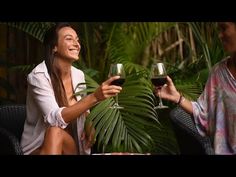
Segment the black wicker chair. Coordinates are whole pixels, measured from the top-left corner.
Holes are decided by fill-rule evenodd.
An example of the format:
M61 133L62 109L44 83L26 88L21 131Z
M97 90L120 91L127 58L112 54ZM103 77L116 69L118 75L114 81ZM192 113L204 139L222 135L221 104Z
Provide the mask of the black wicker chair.
M24 105L3 105L5 106L0 106L0 154L3 155L22 155L23 153L20 145L20 141L23 130L25 118L26 118L26 106Z
M202 137L198 132L195 126L193 119L190 114L186 113L182 108L178 107L177 107L170 111L170 117L176 137L180 149L180 153L186 155L196 154L197 155L213 155L214 151L212 147L210 139L207 137Z

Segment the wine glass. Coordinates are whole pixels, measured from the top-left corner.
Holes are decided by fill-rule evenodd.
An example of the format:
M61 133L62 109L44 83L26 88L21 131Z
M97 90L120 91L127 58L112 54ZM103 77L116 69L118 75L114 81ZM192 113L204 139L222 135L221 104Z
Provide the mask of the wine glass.
M112 85L122 86L125 81L125 73L123 64L119 63L115 64L111 64L110 66L110 69L108 77L119 76L120 76L120 78L111 82L111 86ZM111 105L111 108L116 109L121 109L125 108L121 106L118 104L118 93L115 98L115 103L112 107Z
M167 82L167 74L164 64L160 62L161 63L158 63L152 64L151 71L151 81L154 86L158 89L159 101L159 105L154 108L155 109L169 108L167 107L169 106L164 106L162 101L161 94L161 89Z

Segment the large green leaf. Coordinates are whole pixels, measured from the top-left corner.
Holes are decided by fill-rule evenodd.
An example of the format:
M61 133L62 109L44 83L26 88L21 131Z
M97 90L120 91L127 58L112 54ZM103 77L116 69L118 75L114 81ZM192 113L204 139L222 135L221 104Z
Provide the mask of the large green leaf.
M52 22L4 22L6 23L1 22L4 24L8 25L8 26L16 28L27 33L28 34L32 35L35 38L42 42L44 37L45 32L52 26L56 24Z
M152 108L154 108L154 104L152 96L152 90L147 88L145 79L142 83L142 79L137 80L132 80L132 82L126 81L126 84L124 84L122 92L119 95L119 104L125 108L119 110L110 108L116 101L112 98L108 99L102 102L97 105L92 109L90 114L87 119L86 123L92 121L96 131L95 135L97 140L98 148L103 152L108 150L111 145L114 152L119 150L131 152L138 152L142 153L146 149L150 149L151 143L152 145L154 141L151 136L147 133L146 129L149 127L155 128L160 131L160 124L158 121L156 111ZM128 79L130 80L133 78L138 78L136 76Z
M108 99L98 104L90 110L91 112L87 119L86 123L92 121L96 130L97 150L105 152L112 151L145 152L149 152L157 146L164 151L171 149L173 151L171 142L166 144L171 146L171 147L161 148L165 146L164 139L173 140L164 134L162 137L164 130L158 119L157 112L153 109L156 101L152 91L152 86L148 78L149 70L135 62L142 59L142 56L151 41L173 24L169 23L118 23L114 22L109 24L101 23L81 23L82 35L80 39L83 43L86 50L81 59L85 61L89 60L88 65L98 71L99 79L96 81L100 82L107 79L108 70L111 63L122 63L124 64L127 77L122 91L119 95L119 104L126 108L125 109L117 110L109 109L115 102L114 98ZM85 81L90 92L98 86L96 82L94 82L91 77ZM152 128L153 132L150 133L146 130L151 130ZM158 136L152 135L152 133L160 135ZM160 147L157 143L161 143ZM102 44L103 48L102 49L100 44ZM157 136L159 139L155 140ZM92 38L88 36L94 36Z

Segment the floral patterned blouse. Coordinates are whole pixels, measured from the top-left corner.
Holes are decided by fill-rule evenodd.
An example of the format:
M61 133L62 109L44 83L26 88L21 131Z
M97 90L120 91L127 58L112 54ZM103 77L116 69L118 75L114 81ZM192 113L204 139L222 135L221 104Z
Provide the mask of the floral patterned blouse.
M192 102L193 108L193 114L197 129L202 136L208 136L210 137L216 154L220 154L224 155L231 154L236 154L236 80L230 72L227 66L227 61L230 59L227 57L214 66L206 84L205 89L196 102Z

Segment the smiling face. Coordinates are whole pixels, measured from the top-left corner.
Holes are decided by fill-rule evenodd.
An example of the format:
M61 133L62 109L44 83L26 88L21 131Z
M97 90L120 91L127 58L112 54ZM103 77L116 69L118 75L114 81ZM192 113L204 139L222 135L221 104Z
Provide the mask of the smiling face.
M219 37L221 40L224 48L226 52L228 52L232 54L232 53L236 53L236 24L232 22L220 22L218 23L219 31Z
M81 47L79 41L79 39L76 32L70 27L62 27L58 32L58 39L57 44L54 49L53 51L54 51L57 57L68 60L72 62L79 59L79 55Z

